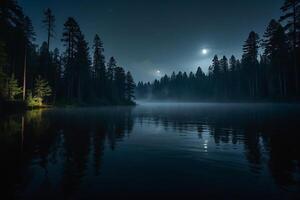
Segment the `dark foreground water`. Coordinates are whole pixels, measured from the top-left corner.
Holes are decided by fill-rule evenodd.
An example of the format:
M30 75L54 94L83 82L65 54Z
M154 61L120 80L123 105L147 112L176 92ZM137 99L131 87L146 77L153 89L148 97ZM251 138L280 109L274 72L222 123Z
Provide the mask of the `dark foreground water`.
M0 169L1 199L116 199L130 199L134 197L141 199L278 199L300 199L300 106L291 105L251 104L148 104L135 107L68 109L38 110L25 113L0 117Z

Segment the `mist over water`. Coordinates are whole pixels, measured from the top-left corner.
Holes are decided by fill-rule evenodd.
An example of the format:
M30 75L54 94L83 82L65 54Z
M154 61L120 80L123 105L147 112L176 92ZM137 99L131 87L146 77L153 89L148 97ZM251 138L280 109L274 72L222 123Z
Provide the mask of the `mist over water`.
M300 106L285 104L243 104L209 103L139 102L137 107L114 107L38 110L1 117L0 124L1 183L6 196L22 199L76 199L126 197L150 198L161 197L205 197L226 199L298 199L300 195L300 126Z

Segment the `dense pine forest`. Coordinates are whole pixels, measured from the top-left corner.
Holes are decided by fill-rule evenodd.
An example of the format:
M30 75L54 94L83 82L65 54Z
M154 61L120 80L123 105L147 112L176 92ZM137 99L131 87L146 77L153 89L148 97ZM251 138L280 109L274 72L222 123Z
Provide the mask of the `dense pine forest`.
M69 17L64 24L64 29L62 33L56 33L54 29L56 25L56 19L54 14L49 8L42 12L43 18L41 22L47 35L47 40L39 46L35 43L35 33L30 18L23 13L22 9L15 0L1 0L0 7L0 105L13 105L26 104L30 106L41 106L47 104L60 104L65 105L69 104L82 105L90 104L97 105L123 105L134 104L134 92L135 84L131 74L118 65L114 57L112 57L107 61L105 60L103 44L99 36L95 35L93 44L89 45L86 40L84 34L74 17ZM65 48L61 53L58 48L52 47L53 37L60 38Z
M136 89L138 98L149 99L199 100L223 100L228 101L251 100L299 100L300 92L300 70L299 66L300 62L300 0L285 0L282 9L282 16L279 20L272 19L267 27L263 36L261 38L256 32L251 31L243 46L243 50L242 59L237 59L233 54L229 59L225 56L219 57L215 55L206 75L199 66L196 73L190 72L189 74L185 72L173 72L171 76L165 75L160 79L150 83L139 82Z
M282 16L279 20L271 19L262 38L256 32L251 31L243 46L243 53L241 58L236 58L233 54L229 59L225 56L219 57L215 55L207 73L203 72L200 66L196 72L174 72L150 83L139 82L136 88L132 75L117 64L115 57L105 60L103 43L97 33L94 38L93 44L88 44L82 31L75 18L71 17L65 20L63 33L55 33L56 19L54 14L49 8L41 13L41 23L47 36L47 41L43 42L40 46L35 43L35 31L30 19L23 13L22 9L15 0L2 0L0 6L0 105L16 105L41 106L46 104L61 105L123 105L134 104L135 95L141 99L203 100L224 100L228 101L245 100L299 100L300 92L300 53L299 49L300 39L300 0L285 0L282 7ZM60 38L64 48L61 53L58 48L52 47L53 37Z

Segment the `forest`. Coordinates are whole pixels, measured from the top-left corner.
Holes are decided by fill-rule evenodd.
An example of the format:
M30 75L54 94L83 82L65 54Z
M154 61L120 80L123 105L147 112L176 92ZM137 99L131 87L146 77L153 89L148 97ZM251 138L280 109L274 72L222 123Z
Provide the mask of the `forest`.
M205 100L230 101L262 101L266 100L297 101L300 95L300 72L299 68L300 60L299 44L300 40L300 0L285 0L281 8L283 14L278 20L272 19L261 38L255 31L251 31L242 48L243 52L241 58L215 55L206 73L199 67L196 72L174 72L170 75L166 75L152 82L139 82L136 86L130 71L126 72L123 67L118 65L116 60L113 56L106 61L102 39L95 33L93 44L89 45L85 38L84 34L75 18L71 17L65 19L63 33L55 33L56 19L51 9L42 10L43 17L41 21L48 39L39 46L35 42L36 35L30 18L24 14L22 9L15 0L2 0L0 6L0 107L24 105L33 107L47 105L134 105L135 96L140 99L173 100L190 100L201 101ZM63 45L63 50L51 47L54 36L60 38Z
M159 100L193 100L197 101L202 100L233 101L278 101L295 101L299 100L300 92L299 68L300 60L300 53L299 49L300 41L300 0L285 0L281 8L282 14L279 20L272 19L269 23L262 38L255 31L251 31L242 48L243 52L241 59L237 59L233 54L229 59L225 56L219 57L215 55L210 66L207 74L202 71L200 66L196 72L179 72L177 73L173 72L171 76L166 75L153 82L140 82L137 84L136 93L137 98Z
M130 72L126 72L123 67L118 66L116 59L112 56L107 62L105 58L103 43L98 34L95 34L93 43L90 47L85 38L84 34L75 18L71 17L65 20L63 33L56 33L54 29L56 25L56 19L54 14L50 8L40 12L44 15L41 21L48 39L39 46L35 43L36 35L30 18L24 14L22 9L15 0L1 0L0 6L0 108L10 106L12 107L21 105L35 107L39 107L45 105L134 105L134 92L135 84L132 76ZM63 53L57 48L52 48L52 42L54 37L61 38L64 48Z

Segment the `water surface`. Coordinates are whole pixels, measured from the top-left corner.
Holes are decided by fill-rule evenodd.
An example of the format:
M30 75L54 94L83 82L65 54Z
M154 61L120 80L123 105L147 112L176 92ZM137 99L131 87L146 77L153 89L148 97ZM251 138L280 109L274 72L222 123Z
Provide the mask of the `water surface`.
M131 197L161 199L202 197L225 199L300 199L300 106L280 104L180 104L143 104L136 107L118 107L38 110L0 117L0 173L3 195L17 199L81 199L102 198L106 199Z

